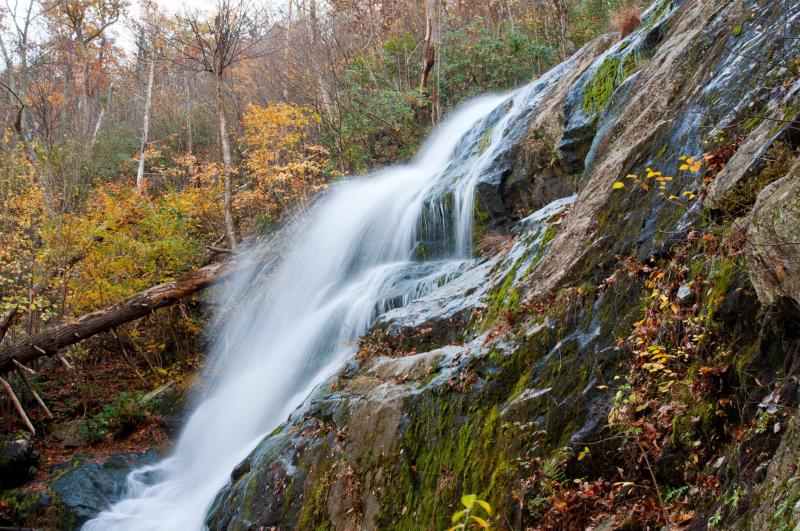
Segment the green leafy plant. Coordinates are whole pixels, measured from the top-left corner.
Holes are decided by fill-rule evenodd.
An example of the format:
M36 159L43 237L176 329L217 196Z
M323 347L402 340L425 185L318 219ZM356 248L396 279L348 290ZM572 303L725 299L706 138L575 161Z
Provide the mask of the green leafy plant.
M98 441L109 433L128 434L146 422L152 414L152 404L143 404L143 396L141 392L130 392L124 391L117 395L113 402L105 404L100 412L88 418L86 424L86 434L91 441Z
M490 524L488 518L492 517L492 509L490 504L484 500L478 499L475 493L461 496L461 503L465 508L453 514L450 522L454 525L447 531L452 531L458 529L464 529L475 528L490 529ZM479 507L486 514L486 518L474 514Z

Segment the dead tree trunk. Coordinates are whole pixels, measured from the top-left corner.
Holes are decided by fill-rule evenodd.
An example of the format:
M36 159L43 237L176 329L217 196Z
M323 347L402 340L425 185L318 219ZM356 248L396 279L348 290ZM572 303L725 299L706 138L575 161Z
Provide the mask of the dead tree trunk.
M154 84L156 60L156 53L154 49L150 49L150 55L151 53L148 75L145 104L143 116L143 125L140 148L139 161L137 172L136 185L139 193L144 193L146 189L144 175L146 155L146 151L149 133L150 117L152 109L152 101Z
M215 101L223 162L224 195L223 202L226 238L228 243L229 249L234 249L236 245L236 233L232 210L232 196L233 192L232 179L233 168L224 107L222 80L222 73L220 71L214 75L215 85Z
M421 93L425 92L427 86L429 75L436 61L436 48L438 24L438 0L426 0L426 28L423 51L422 64L422 69L419 89Z
M14 360L21 364L25 364L44 355L52 356L61 348L77 343L98 333L107 331L127 322L143 317L157 309L169 306L227 276L232 268L227 262L223 261L203 267L172 280L152 287L111 306L86 314L75 321L59 325L26 338L18 344L0 349L0 374L10 371L15 367Z

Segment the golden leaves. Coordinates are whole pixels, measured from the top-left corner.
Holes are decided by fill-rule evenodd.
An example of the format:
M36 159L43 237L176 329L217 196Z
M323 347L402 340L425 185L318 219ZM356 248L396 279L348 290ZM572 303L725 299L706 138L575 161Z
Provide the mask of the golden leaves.
M685 171L698 172L701 166L701 161L693 157L688 157L685 155L683 155L678 159L684 162L677 167L681 171Z
M237 197L235 207L241 213L250 213L242 218L256 218L266 203L268 216L278 217L294 204L305 202L311 194L324 187L326 182L329 154L326 149L307 140L308 131L321 120L310 108L284 103L278 103L265 106L249 105L243 120L245 132L243 138L246 147L244 164L253 185Z

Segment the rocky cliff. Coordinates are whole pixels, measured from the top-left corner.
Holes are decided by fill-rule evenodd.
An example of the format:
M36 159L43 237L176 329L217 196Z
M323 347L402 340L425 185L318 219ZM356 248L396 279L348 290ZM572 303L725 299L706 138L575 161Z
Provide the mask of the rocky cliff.
M800 141L800 1L660 0L646 12L641 26L629 36L608 35L590 43L546 78L524 126L478 184L476 237L484 258L432 293L384 315L360 344L360 354L267 438L236 469L207 516L210 529L447 529L463 494L475 494L492 506L492 526L505 529L653 528L667 524L690 528L792 529L800 499L797 374L800 370L800 166L796 154Z

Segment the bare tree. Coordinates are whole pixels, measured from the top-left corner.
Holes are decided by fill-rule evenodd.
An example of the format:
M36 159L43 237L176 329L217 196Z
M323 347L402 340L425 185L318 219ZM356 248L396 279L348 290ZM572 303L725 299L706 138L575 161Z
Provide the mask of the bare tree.
M425 33L420 84L420 92L424 92L428 82L429 75L436 61L436 46L438 39L439 11L438 6L439 0L426 0Z
M214 86L214 103L223 162L225 232L228 245L232 250L236 245L236 230L232 212L233 186L232 182L233 166L229 136L225 110L223 88L226 73L230 67L240 62L256 58L267 53L264 45L266 38L264 14L247 0L217 0L212 18L208 19L197 12L188 10L178 18L178 23L184 31L177 31L178 51L187 65L213 76Z
M91 56L90 49L91 44L97 40L101 41L101 52L105 43L103 39L105 31L112 25L116 23L124 13L128 5L127 0L56 0L46 5L46 10L54 14L54 20L63 25L71 34L79 50L81 61L81 85L80 102L83 118L82 128L84 135L88 138L91 127L91 111L90 98L91 92L90 69ZM94 130L98 129L104 113L100 113Z
M139 193L143 193L147 190L144 174L146 159L146 150L148 142L154 88L157 63L161 54L159 23L163 21L158 10L158 6L151 0L144 0L142 4L143 12L143 22L139 26L139 33L138 44L140 52L139 57L148 64L144 107L143 114L141 139L136 181L136 186Z

